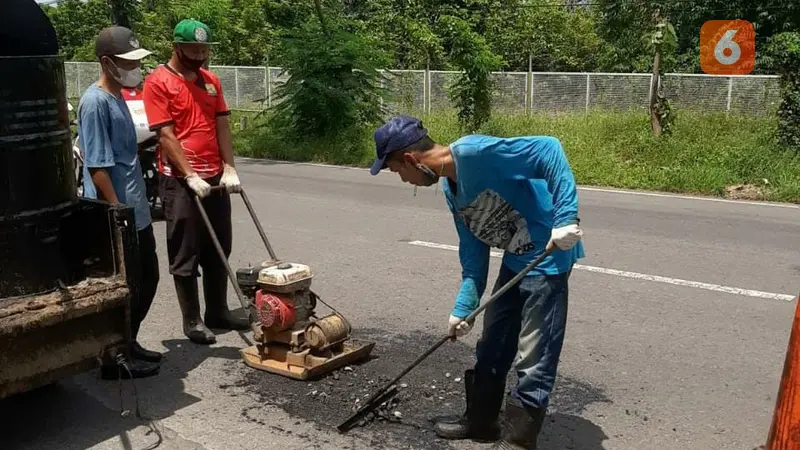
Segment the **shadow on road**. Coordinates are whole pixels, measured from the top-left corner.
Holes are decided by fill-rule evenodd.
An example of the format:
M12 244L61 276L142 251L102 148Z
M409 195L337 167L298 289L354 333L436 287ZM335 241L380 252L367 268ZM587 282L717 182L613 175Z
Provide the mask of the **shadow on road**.
M133 385L130 380L114 381L100 380L98 371L89 372L25 393L0 401L0 431L3 450L32 449L51 449L66 450L91 448L107 441L113 442L111 448L132 449L143 449L158 443L159 437L148 425L154 420L158 429L157 421L170 416L179 410L198 403L201 399L186 392L184 380L189 373L210 358L239 359L238 347L211 347L195 345L187 339L177 339L162 342L167 349L159 376L135 380L141 413L145 420L136 419L136 402ZM128 410L129 414L122 418L121 410Z
M603 443L608 437L599 426L584 418L578 416L555 413L546 419L538 444L540 449L545 450L604 450Z
M76 450L89 448L109 440L117 440L115 448L132 449L141 449L158 442L158 436L146 429L144 424L132 415L121 417L120 412L110 409L84 391L71 380L67 380L53 384L0 401L0 420L2 432L2 448L10 450L25 449L43 449Z
M139 391L141 396L147 403L143 407L152 418L161 419L171 416L174 412L200 401L200 399L185 392L185 384L184 379L195 369L205 361L209 359L240 360L238 347L220 346L211 347L194 344L187 339L174 339L161 342L167 349L164 353L164 357L159 376L137 381L141 387Z

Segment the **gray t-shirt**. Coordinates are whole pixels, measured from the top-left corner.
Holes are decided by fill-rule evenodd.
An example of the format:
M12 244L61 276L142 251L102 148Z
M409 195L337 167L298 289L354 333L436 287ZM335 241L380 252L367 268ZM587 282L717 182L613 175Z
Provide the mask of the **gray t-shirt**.
M84 195L89 198L98 199L98 194L88 169L93 168L105 168L108 172L116 194L121 203L134 207L136 230L142 230L152 223L144 182L137 151L137 141L134 123L124 99L116 97L93 83L81 97L78 112L79 138L84 160Z

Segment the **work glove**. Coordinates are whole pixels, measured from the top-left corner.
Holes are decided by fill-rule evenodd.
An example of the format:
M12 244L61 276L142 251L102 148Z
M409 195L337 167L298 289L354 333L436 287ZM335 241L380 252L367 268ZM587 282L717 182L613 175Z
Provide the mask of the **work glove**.
M470 324L462 319L452 315L450 315L448 323L449 327L448 335L455 336L459 337L464 336L469 333L472 327Z
M569 250L582 238L583 233L577 224L572 224L561 227L555 228L552 230L550 242L549 242L547 247L550 248L554 246L562 250Z
M220 181L220 185L225 186L227 191L231 193L241 192L241 185L236 169L232 166L225 164L223 174Z
M186 177L186 181L189 186L195 193L200 199L204 198L210 194L211 190L211 186L206 181L199 177L196 173L192 173Z

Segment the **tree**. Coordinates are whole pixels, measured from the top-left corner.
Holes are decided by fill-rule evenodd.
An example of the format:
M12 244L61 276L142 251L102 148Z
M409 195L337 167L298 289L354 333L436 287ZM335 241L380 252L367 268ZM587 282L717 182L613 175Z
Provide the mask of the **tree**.
M59 40L60 51L65 60L80 61L96 61L94 45L97 35L101 29L112 25L108 4L103 0L63 0L57 7L43 6L44 10L52 22Z
M110 11L112 22L116 25L128 28L132 28L132 24L138 14L138 11L136 7L136 3L132 0L109 0Z
M778 131L778 138L781 145L800 154L800 33L794 32L779 33L772 38L768 45L769 52L774 56L775 65L781 76L782 101L778 111L779 124Z
M640 37L649 30L650 18L657 7L663 16L668 17L676 32L676 43L665 44L663 51L664 71L700 72L699 61L699 38L701 25L708 20L730 18L743 19L753 23L759 40L757 44L766 43L769 37L775 34L800 28L800 4L791 0L769 0L754 2L750 0L668 0L650 1L638 0L595 0L591 3L598 18L598 34L611 45L601 56L600 64L601 70L646 72L650 65ZM758 59L754 73L764 73L769 70L768 61Z
M669 101L664 94L661 79L663 72L661 65L661 53L664 42L669 41L674 42L676 38L674 28L660 15L660 11L656 10L654 14L655 30L650 41L648 48L652 50L654 54L652 73L652 82L650 92L650 100L651 126L654 134L659 137L662 133L671 134L672 128L671 126L674 119L674 114Z
M541 71L593 71L597 64L596 55L600 53L603 42L596 32L595 14L584 8L580 8L571 13L567 7L560 4L544 4L538 7L528 7L520 0L516 0L497 6L487 22L487 38L493 51L504 58L508 70L527 71L530 57L534 69Z
M651 47L653 16L657 9L662 16L672 18L671 7L677 1L687 4L686 0L669 0L653 1L633 0L596 0L594 8L597 15L598 32L607 44L597 59L601 70L612 72L652 72L653 52L649 51ZM665 40L661 46L660 64L664 71L675 71L678 47L676 40Z
M282 32L279 47L282 66L288 73L289 79L275 91L275 98L278 104L274 109L273 121L294 137L320 137L349 131L366 124L375 124L383 118L378 70L386 66L389 59L370 38L351 32L348 28L353 26L347 18L317 4L315 16L297 20L298 24Z
M494 54L490 49L484 38L472 30L467 22L460 18L449 16L442 16L440 20L441 29L444 36L445 47L450 57L461 72L448 93L458 109L458 116L461 128L470 131L475 131L483 125L491 116L491 103L494 84L491 76L491 72L500 68L503 63L502 58Z

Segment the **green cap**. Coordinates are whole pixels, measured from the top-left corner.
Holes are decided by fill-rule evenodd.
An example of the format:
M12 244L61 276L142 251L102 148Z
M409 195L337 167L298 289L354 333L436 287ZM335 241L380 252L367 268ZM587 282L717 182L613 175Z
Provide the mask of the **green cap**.
M211 44L216 44L216 42L211 42L211 30L206 24L194 19L184 19L175 26L173 40L174 43L188 43Z

